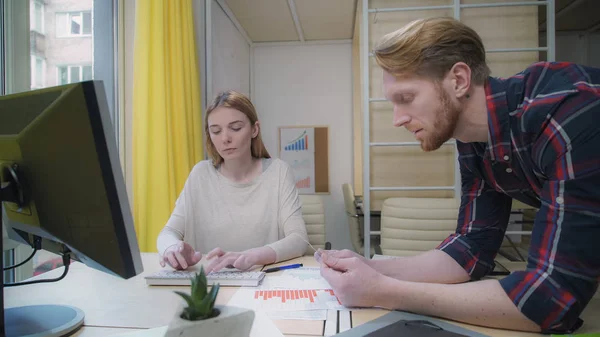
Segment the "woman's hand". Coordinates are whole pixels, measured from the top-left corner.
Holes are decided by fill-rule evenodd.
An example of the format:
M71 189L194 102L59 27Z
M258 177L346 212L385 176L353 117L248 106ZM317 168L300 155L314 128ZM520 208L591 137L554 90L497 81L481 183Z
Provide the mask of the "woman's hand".
M196 252L188 243L184 242L180 242L167 248L162 256L159 255L159 262L162 268L168 263L172 268L180 270L185 269L196 264L201 260L202 256L201 252Z
M224 268L235 268L242 271L247 270L256 265L261 265L275 262L275 251L269 247L259 247L240 252L225 252L220 248L216 248L207 254L207 259L212 260L204 270L207 274L213 271L217 272Z
M207 274L213 271L217 272L224 268L235 268L241 270L247 270L255 264L252 254L244 252L225 252L220 248L216 248L207 254L207 259L210 260L212 259L205 269L205 271Z

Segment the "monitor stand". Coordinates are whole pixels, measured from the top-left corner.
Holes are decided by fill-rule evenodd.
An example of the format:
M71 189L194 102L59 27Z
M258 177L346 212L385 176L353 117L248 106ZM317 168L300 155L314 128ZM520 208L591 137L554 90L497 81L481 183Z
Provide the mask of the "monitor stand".
M0 336L13 337L40 337L42 336L55 337L68 335L78 329L83 323L84 315L83 311L75 307L64 305L34 305L8 308L4 309L4 285L0 289ZM13 180L7 184L0 185L0 231L3 223L2 201L18 202L18 198L15 200L9 196L17 196L18 183ZM0 240L0 252L3 252L3 240ZM3 276L1 281L4 283ZM16 170L10 173L15 173ZM23 285L26 287L30 285Z
M16 307L4 309L5 323L5 337L45 336L54 337L65 336L77 330L83 323L84 313L79 308L63 305L34 305L28 306Z

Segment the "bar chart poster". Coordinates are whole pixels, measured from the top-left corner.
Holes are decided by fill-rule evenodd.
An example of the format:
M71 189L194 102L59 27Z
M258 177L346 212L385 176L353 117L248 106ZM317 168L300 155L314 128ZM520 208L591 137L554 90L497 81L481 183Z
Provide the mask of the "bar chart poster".
M328 152L327 127L279 127L279 157L290 165L293 171L298 192L302 194L328 193Z
M285 152L299 153L304 152L309 152L314 153L315 149L314 138L314 128L280 128L280 145L281 149Z
M289 164L293 172L295 178L296 188L298 189L298 193L303 194L315 194L315 166L314 153L306 151L299 152L293 151L282 151L280 158L281 159Z

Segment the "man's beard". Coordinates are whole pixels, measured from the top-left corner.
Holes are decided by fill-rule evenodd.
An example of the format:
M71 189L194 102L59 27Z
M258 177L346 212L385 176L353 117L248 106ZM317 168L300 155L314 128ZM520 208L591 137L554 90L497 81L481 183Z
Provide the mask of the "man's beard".
M432 128L422 142L421 145L422 150L428 152L433 151L438 149L453 136L458 120L460 112L460 107L453 104L447 92L440 85L436 85L436 90L438 94L438 99L440 103L440 107L436 112L436 119Z

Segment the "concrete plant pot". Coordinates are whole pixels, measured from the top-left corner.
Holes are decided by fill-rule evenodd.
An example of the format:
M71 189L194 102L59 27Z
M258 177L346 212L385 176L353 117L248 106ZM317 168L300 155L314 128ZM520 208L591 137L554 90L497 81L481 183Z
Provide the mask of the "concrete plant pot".
M181 310L177 310L177 315L172 319L168 327L165 337L198 337L202 336L219 337L245 337L249 336L253 324L255 313L251 310L243 308L230 306L219 306L215 305L214 309L219 311L218 315L208 319L193 321L187 320L180 317Z

